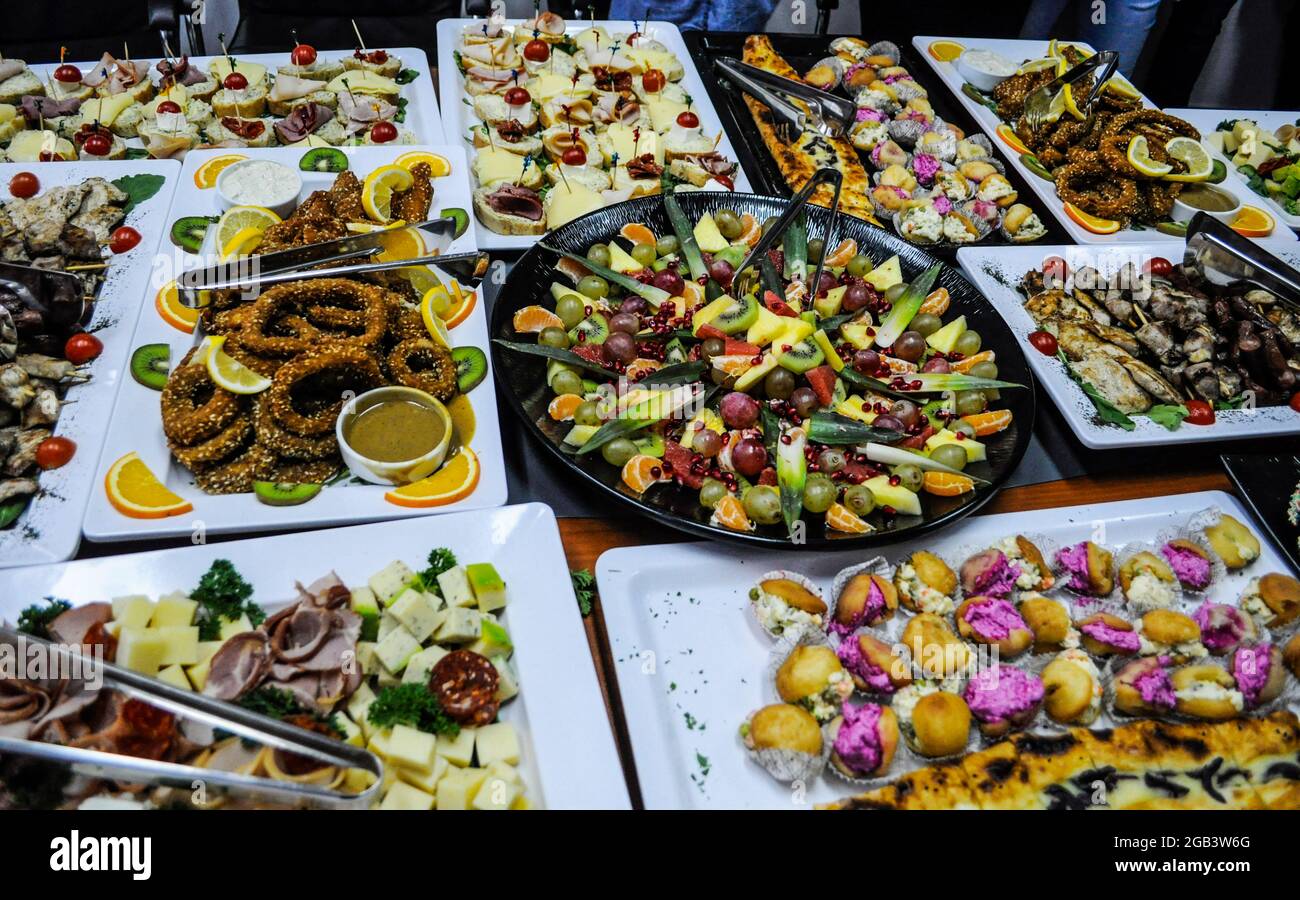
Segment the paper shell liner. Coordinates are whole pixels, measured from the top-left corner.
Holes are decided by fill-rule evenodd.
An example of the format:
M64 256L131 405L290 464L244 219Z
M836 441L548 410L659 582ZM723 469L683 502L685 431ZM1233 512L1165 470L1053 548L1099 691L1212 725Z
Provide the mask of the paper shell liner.
M1212 580L1211 586L1220 579L1219 572L1226 576L1227 570L1226 564L1212 548L1204 534L1204 529L1220 522L1223 512L1217 507L1211 507L1193 514L1188 519L1184 527L1184 536L1193 535L1199 539L1200 546L1209 551L1213 565L1218 565L1214 572L1215 576Z
M809 630L817 634L823 634L836 609L836 595L828 597L814 581L804 574L788 570L773 570L764 573L757 578L751 588L761 590L760 583L767 580L787 579L802 585L824 601L828 610L823 616L823 623L821 627L805 626L793 633L797 635ZM757 602L750 599L747 591L746 600L759 627L760 631L779 644L791 634L776 635L767 629L758 618Z
M894 569L883 556L877 556L865 562L841 569L834 577L830 597L825 598L830 608L823 629L834 643L838 646L837 636L830 632L830 625L838 605L838 600L850 580L859 574L866 573L878 575L892 581ZM897 619L901 608L890 618Z
M1036 592L1055 597L1061 583L1051 565L1057 548L1056 542L1039 533L1008 532L996 541L973 542L960 545L951 551L952 558L960 561L955 566L949 561L950 568L959 575L959 606L961 599L965 599L965 594L960 587L960 567L970 558L986 550L996 549L996 544L1004 538L1020 536L1025 538L1036 546L1042 555L1049 571L1055 580L1051 587ZM1033 589L1025 590L1015 587L1008 598L1018 605L1022 596L1036 591Z
M1184 714L1176 710L1132 716L1123 713L1115 706L1115 693L1119 671L1129 662L1140 657L1132 656L1112 659L1102 670L1103 678L1103 710L1101 718L1108 717L1114 725L1145 719L1174 723L1204 723L1214 721ZM1300 716L1300 684L1288 674L1281 694L1269 702L1244 709L1239 717L1246 718L1264 717L1275 711L1290 710ZM1191 665L1213 665L1231 673L1231 655L1224 657L1211 657ZM1177 665L1172 664L1165 668L1171 673L1187 664ZM1095 722L1090 728L1099 727Z
M1205 589L1197 590L1181 584L1181 589L1185 598L1197 601L1206 597L1227 577L1227 570L1221 558L1217 555L1200 529L1189 527L1191 520L1182 528L1160 531L1154 540L1155 552L1163 559L1160 549L1167 542L1177 539L1185 540L1194 544L1206 554L1211 566L1210 581Z
M1190 614L1181 584L1176 578L1172 585L1173 598L1170 604L1164 607L1138 603L1128 598L1123 590L1120 578L1120 571L1126 561L1139 553L1148 552L1163 562L1168 563L1160 552L1161 544L1142 541L1136 541L1123 545L1115 554L1115 593L1122 598L1124 606L1128 613L1125 617L1136 625L1141 616L1148 612L1162 608Z
M817 777L826 766L830 755L831 745L828 726L824 725L821 729L822 735L822 751L818 756L797 751L773 748L751 749L738 737L745 752L754 762L766 770L773 778L784 783L807 782ZM747 723L752 717L753 711L746 718Z
M802 646L824 646L834 650L835 648L825 633L819 630L804 630L781 636L769 652L769 657L764 669L764 681L772 703L783 703L787 702L780 697L775 686L777 674L781 666L795 649Z

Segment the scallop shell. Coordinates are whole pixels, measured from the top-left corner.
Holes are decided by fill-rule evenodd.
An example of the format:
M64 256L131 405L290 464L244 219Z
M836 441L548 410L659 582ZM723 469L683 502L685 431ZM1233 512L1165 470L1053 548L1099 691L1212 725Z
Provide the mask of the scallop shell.
M901 58L901 52L898 45L890 41L878 41L867 47L866 56L880 56L890 58L896 66Z
M833 90L841 84L846 67L843 61L837 57L832 56L823 58L812 66L805 74L804 79L807 83L827 91ZM815 71L824 67L827 69L830 80L825 82L820 77L815 80L811 77Z
M890 121L888 128L891 138L902 147L909 149L913 148L916 142L928 128L927 124L911 119Z

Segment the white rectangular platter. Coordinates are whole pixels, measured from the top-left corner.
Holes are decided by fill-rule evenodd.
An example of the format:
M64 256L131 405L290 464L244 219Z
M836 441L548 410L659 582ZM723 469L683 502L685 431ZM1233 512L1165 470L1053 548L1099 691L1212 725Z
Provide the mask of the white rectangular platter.
M403 121L397 124L399 129L411 132L413 141L419 143L441 143L444 129L427 56L424 50L414 47L388 48L389 54L400 59L403 67L417 73L410 82L400 85L399 99L406 99ZM290 64L289 51L281 53L232 54L236 61L254 62L266 66L269 78L273 78L278 68ZM49 83L59 63L31 64L29 69L44 82ZM159 61L157 57L132 57L134 62L148 61L150 66L149 75L156 88L162 77L156 67ZM352 50L319 50L317 59L332 61L350 57ZM198 56L189 58L189 63L206 73L211 62L220 56ZM98 65L99 60L76 63L85 76ZM139 138L129 138L124 141L129 148L143 149L145 143Z
M229 559L256 590L252 599L270 612L295 600L294 580L307 583L333 569L347 586L356 586L394 558L418 566L435 547L449 547L461 562L491 562L507 584L508 605L501 616L512 637L521 694L502 708L502 719L517 726L525 762L522 770L531 795L548 808L627 808L630 801L573 590L554 514L547 506L535 503L445 516L414 528L395 522L101 558L0 573L0 619L15 620L24 607L53 595L78 605L139 593L154 598L178 590L189 592L216 559Z
M1085 446L1096 449L1170 445L1300 434L1300 416L1287 406L1216 411L1216 421L1207 427L1183 423L1173 432L1143 416L1132 416L1136 426L1132 432L1100 421L1091 401L1055 357L1044 356L1026 342L1023 349L1035 376ZM1071 272L1082 266L1093 266L1106 276L1130 261L1138 266L1157 255L1180 263L1185 243L1180 241L1167 243L1128 244L1105 247L1069 245L995 248L960 248L957 259L965 274L998 311L1021 341L1038 328L1023 305L1025 298L1016 287L1024 273L1040 266L1050 256L1064 257ZM1269 242L1264 248L1293 267L1300 266L1300 246L1293 242Z
M76 184L93 176L111 181L133 175L156 175L165 179L157 193L128 212L125 223L141 232L141 243L121 257L108 256L109 265L87 329L103 342L104 352L87 366L91 379L68 390L54 433L75 441L78 450L67 465L40 474L40 491L14 525L0 531L0 568L61 561L75 555L81 539L81 521L94 486L94 475L116 395L123 380L131 382L127 369L133 331L147 290L154 257L167 229L167 212L181 170L177 161L119 161L104 165L79 162L37 167L21 164L0 164L0 189L4 200L9 200L8 184L14 175L23 171L37 171L42 192L56 186Z
M939 61L928 50L934 41L954 41L967 47L991 50L1016 63L1045 56L1049 42L1040 40L915 36L912 44L959 101L993 139L995 145L1073 238L1082 244L1107 244L1176 242L1182 239L1164 234L1151 227L1141 229L1123 228L1111 235L1097 234L1083 227L1068 215L1054 185L1037 175L1021 161L1019 152L1006 144L996 131L1002 120L989 109L966 95L962 90L965 80L952 62ZM1230 165L1224 184L1246 202L1254 195ZM1294 236L1286 228L1276 228L1269 239L1290 241ZM1093 48L1083 42L1071 41L1074 45L1091 52ZM1147 107L1155 107L1153 103L1143 95L1142 104Z
M641 35L664 44L681 62L685 73L680 83L690 96L705 133L722 132L716 149L739 165L735 151L721 126L719 118L677 26L670 22L649 21L641 23L601 20L575 20L568 24L567 33L572 36L590 27L604 28L611 33L630 33L639 24ZM465 27L487 22L482 19L440 19L437 28L439 53L438 62L439 95L447 110L443 119L446 143L466 147L472 161L474 150L468 130L479 122L463 84L463 76L453 56ZM539 236L498 234L483 226L471 211L480 247L490 250L528 249L541 240ZM749 192L752 188L743 168L738 168L734 181L736 192ZM711 181L709 190L720 186Z
M1221 121L1232 119L1249 119L1271 132L1285 124L1294 124L1300 120L1300 111L1199 109L1167 109L1170 114L1186 119L1205 135L1213 133ZM1275 200L1252 193L1250 197L1259 197L1272 215L1292 229L1300 229L1300 216L1289 214ZM1215 155L1229 166L1230 172L1234 167L1230 160L1222 154L1215 151Z
M206 495L194 483L190 473L171 458L161 427L158 392L131 381L122 392L112 418L85 521L85 534L90 540L109 541L190 535L196 526L213 533L320 527L502 505L506 502L507 486L491 369L469 396L478 425L470 446L480 461L480 482L469 496L450 505L415 510L386 501L384 486L343 483L327 487L306 505L282 507L264 505L251 494ZM114 461L133 450L174 491L194 502L192 514L159 519L135 519L124 516L111 505L103 488L104 477ZM208 262L165 241L150 280L141 285L140 303L145 306L130 346L168 343L173 367L197 342L195 335L169 324L156 310L155 295L181 271L201 267ZM456 146L341 147L359 178L405 153L425 150L442 155L451 162L450 175L433 179L434 193L430 214L449 207L469 208L469 192L463 151ZM163 229L182 216L219 214L217 191L197 187L193 173L211 156L234 152L296 166L298 154L287 156L285 150L220 149L191 152L186 160L178 191ZM454 346L472 345L486 350L488 339L486 311L481 295L467 318L449 332ZM314 190L329 189L335 176L329 173L300 172L304 180L300 201ZM468 230L451 244L448 253L475 250L474 231ZM203 252L212 254L213 229L208 229Z
M612 549L596 563L600 595L644 805L652 809L798 809L839 799L861 790L826 773L797 791L775 780L748 758L736 731L751 712L775 699L764 675L774 643L760 628L750 608L749 589L766 572L783 568L806 575L828 594L836 572L871 556L862 552L761 554L719 544L684 543ZM1039 534L1058 546L1093 538L1115 548L1179 526L1189 515L1214 506L1250 525L1251 520L1235 497L1219 491L1009 514L972 516L940 534L889 547L883 554L892 563L921 548L947 558L1017 533ZM1215 584L1211 597L1233 604L1249 578L1270 571L1287 572L1287 564L1265 539L1260 558L1244 571Z

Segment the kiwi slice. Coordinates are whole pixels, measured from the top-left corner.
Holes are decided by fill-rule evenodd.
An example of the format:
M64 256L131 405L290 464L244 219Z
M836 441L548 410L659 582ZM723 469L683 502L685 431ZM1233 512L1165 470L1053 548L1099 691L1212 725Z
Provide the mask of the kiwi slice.
M193 215L180 217L172 225L170 231L170 238L173 243L187 252L196 254L200 251L206 232L210 225L218 221L218 217Z
M260 502L272 506L289 506L302 504L314 498L323 489L321 484L286 482L254 481L254 494Z
M799 341L786 350L779 354L777 362L780 366L796 374L803 373L821 364L824 360L824 352L812 341L805 339Z
M309 172L336 173L344 171L349 168L347 156L341 151L332 147L317 147L307 151L299 161L300 170Z
M759 304L755 296L749 295L734 300L733 304L708 323L727 334L735 334L746 330L757 321L759 314Z
M467 213L464 209L452 207L441 210L440 215L443 218L452 218L455 222L455 229L453 239L461 237L465 232L469 225L469 218Z
M455 347L452 351L452 358L456 365L457 386L460 393L466 394L481 383L487 374L487 357L481 349L471 346Z
M580 322L568 333L571 343L604 344L610 333L608 322L604 315L598 312L593 312L592 314ZM586 336L579 342L579 334Z
M665 451L665 441L662 435L655 433L650 433L632 440L640 454L662 459Z
M167 382L170 366L170 346L163 343L154 343L140 346L133 351L129 366L132 377L140 384L148 388L161 391Z

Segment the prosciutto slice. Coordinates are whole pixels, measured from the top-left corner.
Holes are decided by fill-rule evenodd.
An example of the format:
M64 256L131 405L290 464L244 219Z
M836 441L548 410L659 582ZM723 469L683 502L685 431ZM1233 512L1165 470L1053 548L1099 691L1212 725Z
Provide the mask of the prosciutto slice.
M86 638L93 626L101 626L113 619L113 613L111 603L92 603L71 608L54 619L49 626L49 632L55 642L72 645L87 643Z
M539 195L534 191L525 187L506 183L499 186L483 198L495 212L521 217L533 221L540 221L544 213L543 206Z
M278 74L267 98L273 102L288 101L302 98L314 92L322 90L328 84L324 81L283 74Z
M286 144L301 141L333 118L333 111L322 104L314 103L305 103L293 108L289 115L274 124L274 129L281 142Z
M157 71L161 74L163 80L171 79L176 83L189 87L207 80L207 76L189 63L185 55L174 61L165 59L159 61L156 66Z
M42 118L47 120L77 113L81 104L80 98L72 97L60 100L56 100L49 97L36 95L25 95L21 98L20 105L24 117L31 123L39 122Z

